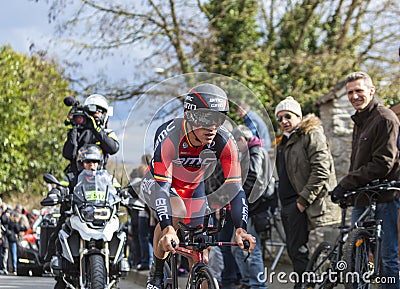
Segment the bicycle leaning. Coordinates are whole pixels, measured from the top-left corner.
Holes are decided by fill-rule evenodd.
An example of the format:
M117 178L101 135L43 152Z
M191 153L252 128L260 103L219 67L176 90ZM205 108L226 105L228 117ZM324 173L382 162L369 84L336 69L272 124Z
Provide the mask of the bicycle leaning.
M177 248L173 241L172 245L175 247L176 253L174 254L170 253L164 266L164 277L165 275L164 286L165 289L178 289L178 255L179 255L189 258L194 262L189 272L186 283L186 289L219 289L219 286L210 269L206 263L205 257L203 251L213 246L238 246L238 244L234 242L221 242L215 241L215 236L223 227L225 220L225 209L221 209L219 220L216 219L215 215L206 215L204 219L204 223L194 227L187 225L179 221L178 237L179 235L181 240ZM250 245L248 241L244 241L245 249L248 249Z
M374 279L380 276L381 260L382 228L382 220L375 218L377 201L379 194L389 190L396 190L400 191L400 181L389 181L381 182L375 181L368 185L345 193L344 198L339 204L342 210L341 218L341 222L339 226L339 234L334 244L325 241L320 243L312 255L307 266L305 276L308 280L303 280L303 288L319 288L330 289L340 284L344 284L345 289L362 288L369 288ZM350 226L346 225L346 215L348 206L348 198L351 197L367 196L369 193L369 204L354 224Z

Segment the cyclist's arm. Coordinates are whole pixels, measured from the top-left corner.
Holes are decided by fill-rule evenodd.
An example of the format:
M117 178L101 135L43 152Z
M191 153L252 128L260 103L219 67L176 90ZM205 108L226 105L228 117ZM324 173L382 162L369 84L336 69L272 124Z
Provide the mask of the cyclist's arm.
M172 226L172 210L170 200L170 193L172 182L172 161L176 153L175 147L171 140L168 137L164 142L160 143L155 149L152 165L152 169L145 175L150 178L149 182L154 182L148 184L150 189L149 193L150 203L151 207L155 210L162 230L168 226Z
M231 207L231 214L232 218L235 228L241 228L245 230L247 230L248 217L248 206L246 197L244 192L242 188L240 190L230 203Z
M168 226L172 226L172 209L170 201L170 197L169 190L171 186L170 183L166 182L156 181L155 186L155 190L152 194L152 205L156 212L162 231ZM159 176L154 176L155 180Z

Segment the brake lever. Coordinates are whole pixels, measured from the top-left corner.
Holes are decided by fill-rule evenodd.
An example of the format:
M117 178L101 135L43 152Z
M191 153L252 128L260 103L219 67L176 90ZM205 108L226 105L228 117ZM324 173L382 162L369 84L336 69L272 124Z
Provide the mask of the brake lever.
M244 262L246 262L250 255L251 254L249 250L248 250L250 247L250 242L246 240L243 241L244 249L245 250L247 250L247 255L244 259Z

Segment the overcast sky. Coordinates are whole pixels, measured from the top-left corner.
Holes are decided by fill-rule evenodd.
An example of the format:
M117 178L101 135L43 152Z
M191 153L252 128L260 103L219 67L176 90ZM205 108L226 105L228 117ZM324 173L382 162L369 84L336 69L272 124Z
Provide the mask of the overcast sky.
M0 42L2 45L6 44L10 44L14 50L24 53L28 53L30 44L33 42L40 44L41 43L47 43L54 27L48 23L47 15L48 13L48 6L43 2L38 2L27 0L7 0L2 2L2 7L0 10Z

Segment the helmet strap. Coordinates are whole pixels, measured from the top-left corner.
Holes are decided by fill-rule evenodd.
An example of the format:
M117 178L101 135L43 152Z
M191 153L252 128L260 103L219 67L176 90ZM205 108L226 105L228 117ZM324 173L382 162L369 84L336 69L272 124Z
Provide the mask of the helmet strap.
M190 142L190 140L189 133L192 132L194 136L195 140L196 141L200 143L202 145L196 146L192 144L192 146L196 147L200 147L204 145L203 144L199 138L197 136L194 131L192 124L188 121L186 122L190 127L191 128L187 131L189 131L188 134L188 138Z
M194 136L196 141L200 142L202 144L199 146L203 146L203 144L199 138L197 136L194 131L193 129L192 132Z

